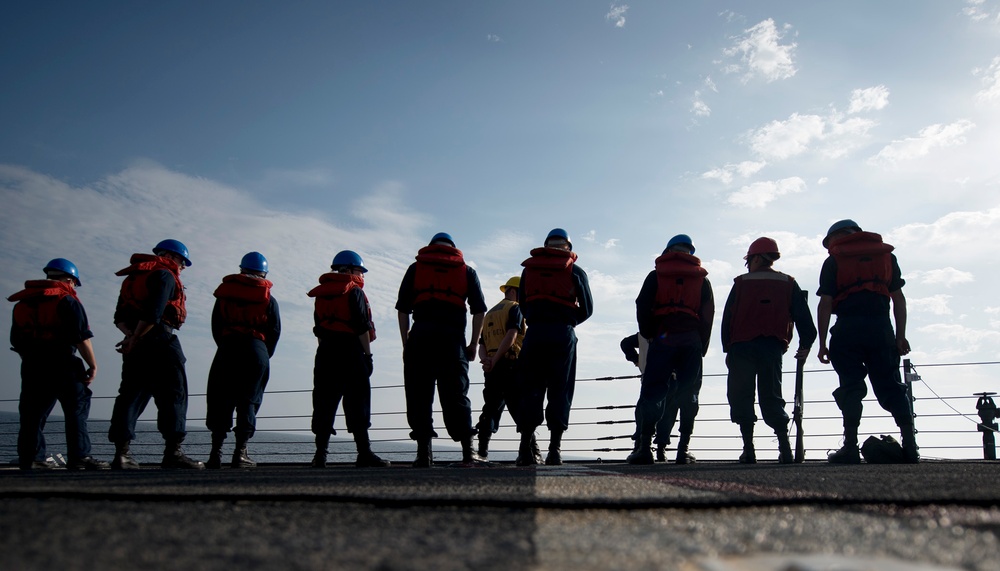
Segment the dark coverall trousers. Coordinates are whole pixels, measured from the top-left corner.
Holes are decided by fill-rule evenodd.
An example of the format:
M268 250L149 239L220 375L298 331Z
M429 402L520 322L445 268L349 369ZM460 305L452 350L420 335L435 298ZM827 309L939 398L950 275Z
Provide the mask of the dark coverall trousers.
M244 440L252 438L256 428L256 416L262 402L263 394L269 379L269 358L265 342L251 337L234 337L223 340L213 360L207 381L206 400L207 407L206 426L215 435L224 435L232 429L234 411L236 418L235 436Z
M371 414L371 398L370 371L363 357L363 350L357 335L346 333L320 338L315 359L312 400L313 408L311 427L314 434L321 436L336 434L334 423L339 403L343 400L346 425L349 432L367 436Z
M519 397L516 390L516 360L504 358L497 363L489 372L484 373L484 386L483 391L484 403L477 427L480 434L486 433L491 434L496 433L499 429L501 417L506 407L515 423L519 422L516 411Z
M433 428L433 412L434 390L436 384L443 414L444 423L449 436L455 441L460 441L476 433L471 420L471 404L467 395L469 386L468 361L465 351L465 329L416 321L410 331L404 351L404 385L410 437L419 442L437 436Z
M887 316L860 317L838 317L836 324L831 328L831 337L829 350L831 362L839 377L839 387L832 393L843 414L845 428L857 428L860 424L863 409L862 400L867 394L866 375L870 378L873 390L881 407L892 414L898 426L909 426L913 424L912 409L906 393L906 385L902 382L900 372L900 358L895 343L895 335Z
M546 322L529 325L518 359L521 397L518 424L519 433L532 432L545 420L550 431L563 433L568 427L575 386L577 357L576 353L577 339L573 325ZM542 410L547 393L548 403Z
M695 418L699 409L698 398L702 382L702 344L697 331L653 338L650 342L645 369L636 410L636 421L640 436L652 438L657 423L664 414L664 399L674 400L680 408L680 419L679 432L683 435L692 433Z
M19 404L20 427L17 447L20 466L28 466L34 461L44 461L48 455L43 431L48 417L58 400L64 413L67 451L71 463L91 454L91 444L87 424L90 408L92 391L82 382L85 374L85 368L81 359L72 355L22 356L21 373L22 382Z
M157 408L157 429L167 441L182 441L186 433L186 416L188 401L188 386L184 365L186 361L177 335L164 335L140 341L130 353L123 356L122 381L114 404L108 438L113 443L125 443L134 439L136 422L152 397ZM147 336L155 335L152 331Z
M755 388L759 395L761 413L766 424L777 432L786 432L789 418L785 410L786 403L782 395L782 381L781 377L782 357L785 350L785 342L773 337L758 337L750 341L733 343L729 349L727 358L728 372L727 382L731 421L740 425L756 423L757 418L754 410Z

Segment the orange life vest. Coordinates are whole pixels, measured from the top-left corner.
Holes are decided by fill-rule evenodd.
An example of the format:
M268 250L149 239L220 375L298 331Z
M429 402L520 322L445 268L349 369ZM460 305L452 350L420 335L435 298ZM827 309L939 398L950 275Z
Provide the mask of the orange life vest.
M270 289L273 284L269 280L256 278L242 274L232 274L225 277L213 294L219 301L219 307L222 324L222 335L248 336L263 341L267 340L263 329L267 324L268 309L270 304Z
M892 259L890 253L894 250L893 246L884 243L880 234L868 232L858 232L833 240L828 250L837 262L837 292L833 304L834 308L851 294L862 291L870 291L883 296L889 297L888 287L892 279Z
M775 337L784 341L786 348L792 337L793 327L791 316L791 305L795 280L788 275L775 271L758 271L739 276L734 279L733 295L735 300L731 312L730 343L749 341L757 337Z
M441 244L433 244L420 249L417 256L414 277L415 303L431 300L440 300L459 306L464 310L468 291L468 281L465 261L461 251L456 248Z
M682 252L669 251L655 259L655 269L657 277L657 291L653 308L654 315L663 316L678 312L700 318L702 286L708 271L701 267L699 258Z
M13 311L13 325L20 330L22 337L40 341L51 341L56 339L60 324L57 312L57 306L66 296L79 300L72 285L64 282L53 280L31 280L25 282L25 288L9 297L8 301L17 302Z
M573 308L579 307L577 299L578 295L572 275L572 268L578 257L574 252L557 248L541 247L530 250L531 257L523 261L521 265L525 267L524 294L524 302L529 302L541 300L551 301Z
M367 297L363 291L364 281L363 276L330 272L319 277L320 284L308 292L307 296L316 298L315 307L317 326L328 331L361 334L350 327L351 317L349 298L349 292L354 289L362 289L361 293L366 310L369 324L369 340L374 341L376 337L375 326L372 318L371 309Z
M116 272L116 276L126 276L122 284L120 295L121 302L124 307L137 313L141 311L142 305L149 296L146 279L151 272L159 270L167 270L174 277L176 284L174 296L169 300L162 314L162 321L167 325L175 329L179 329L186 319L185 296L183 285L180 279L180 271L176 263L167 258L149 254L135 253L130 260L130 266Z

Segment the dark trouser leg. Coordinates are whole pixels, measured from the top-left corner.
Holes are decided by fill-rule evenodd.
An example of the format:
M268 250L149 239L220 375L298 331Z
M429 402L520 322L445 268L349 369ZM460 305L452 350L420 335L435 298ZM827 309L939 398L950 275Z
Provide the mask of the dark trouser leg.
M467 395L469 386L468 361L466 357L463 337L456 335L450 339L441 339L442 354L437 382L438 392L441 404L444 423L449 436L456 442L464 442L475 433L472 424L472 416L471 403Z
M235 396L235 388L241 377L238 360L238 355L233 355L231 345L227 344L219 347L210 367L206 388L206 426L214 435L220 433L224 436L232 429L233 421L233 413L236 407Z
M484 404L477 425L478 432L481 438L485 432L491 434L498 430L502 414L505 408L505 389L504 384L505 378L504 373L498 369L505 367L509 368L510 361L501 360L492 371L484 373L484 385L483 392Z
M832 393L843 415L845 447L857 448L858 444L858 432L863 411L862 401L867 394L868 389L865 380L868 371L863 360L864 353L862 347L855 343L855 338L840 328L839 323L833 327L829 350L831 361L839 377L839 387Z
M234 387L235 393L236 432L238 437L243 436L248 440L252 437L256 429L256 416L261 406L265 389L269 379L269 359L266 347L263 341L255 339L246 348L245 359L243 367L245 372Z
M43 432L46 420L56 404L56 395L48 387L48 383L42 365L22 362L21 370L22 380L19 404L19 429L17 446L19 463L22 468L30 466L34 461L46 461L46 446Z
M337 433L333 426L338 407L343 396L344 386L337 370L337 359L330 342L324 339L320 341L315 358L314 365L312 400L313 409L311 423L311 430L317 437L325 436L328 441L329 435Z
M419 443L430 440L434 435L432 415L435 383L438 368L433 350L433 340L430 335L419 331L411 330L404 352L404 386L407 422L411 430L410 437Z
M535 430L544 420L543 410L544 406L547 358L545 345L542 338L534 334L530 328L525 337L519 357L517 367L517 391L520 395L516 422L522 437L526 434L533 434Z
M167 442L180 444L186 436L186 416L188 401L188 386L185 368L186 361L177 336L171 336L169 343L158 344L147 354L151 361L145 372L153 378L152 386L153 398L157 407L157 428Z
M73 380L65 383L61 391L60 400L64 413L67 448L70 462L76 462L85 457L89 457L91 453L91 441L88 429L88 423L92 394L91 389L80 380Z
M130 442L135 439L135 427L137 419L145 409L152 395L150 388L151 382L147 377L141 348L136 348L131 354L123 356L122 369L122 379L117 396L114 403L108 436L109 440L119 446Z
M550 333L552 340L550 349L551 371L547 378L548 405L545 411L547 425L551 432L562 432L567 430L575 389L577 357L576 351L577 339L573 328L569 326L562 326Z

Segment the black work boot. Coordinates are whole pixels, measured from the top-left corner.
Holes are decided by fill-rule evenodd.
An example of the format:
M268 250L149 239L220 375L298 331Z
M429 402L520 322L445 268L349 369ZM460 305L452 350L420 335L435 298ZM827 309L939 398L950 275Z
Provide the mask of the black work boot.
M784 464L789 464L794 463L794 458L791 447L787 430L783 431L776 431L776 436L778 440L779 452L779 463Z
M317 434L315 438L316 450L314 457L310 465L314 468L327 468L327 453L330 436L329 434Z
M236 447L232 456L231 465L232 468L252 468L256 467L256 463L248 456L247 443L247 437L237 436Z
M534 431L526 431L521 433L521 438L518 455L515 461L515 466L529 466L536 465L541 463L540 454L538 450L537 441L535 437Z
M903 452L903 463L919 463L919 457L918 446L915 437L915 431L913 425L900 426Z
M417 442L417 455L412 465L415 468L431 468L433 465L432 441L431 437L427 437Z
M355 436L355 441L358 454L356 459L355 466L359 468L373 467L377 468L390 467L390 462L382 459L371 450L369 438L367 434L356 433Z
M753 441L754 423L745 423L740 425L741 434L743 442L743 451L739 458L739 463L746 464L755 464L756 460L755 449Z
M666 443L658 443L656 446L656 451L655 462L666 462L666 457L665 453L666 449Z
M677 450L676 461L675 459L676 464L691 464L696 463L695 457L688 452L688 448L690 439L690 434L682 434L680 436Z
M844 438L845 442L842 448L828 455L828 462L839 464L861 464L861 458L858 443L858 434L859 422L849 421L846 418L844 423L845 429Z
M221 469L221 460L222 448L226 435L224 434L213 434L212 439L212 447L206 465L207 469Z
M66 466L67 470L73 471L86 470L90 471L95 470L105 470L110 468L110 465L106 462L96 459L91 456L83 456L83 457L69 461Z
M477 453L480 458L484 460L488 459L488 449L490 440L492 435L490 431L480 428L478 435L478 448Z
M462 451L463 455L462 460L462 464L471 464L482 463L485 461L474 452L472 443L473 435L470 435L462 440Z
M161 469L191 469L202 470L206 466L201 462L187 457L183 452L181 447L182 439L171 439L166 442L163 458L161 464Z
M561 456L561 442L563 431L559 430L550 430L550 440L548 452L545 461L545 465L556 466L563 464Z
M828 462L838 464L860 464L861 462L860 452L857 444L851 445L845 444L842 448L828 455Z
M120 443L116 443L116 449L115 456L111 464L111 468L115 470L137 469L141 467L138 462L134 459L130 453L130 443L127 441Z
M647 465L655 463L651 449L651 437L640 436L636 441L636 446L634 450L627 458L627 463L634 465Z

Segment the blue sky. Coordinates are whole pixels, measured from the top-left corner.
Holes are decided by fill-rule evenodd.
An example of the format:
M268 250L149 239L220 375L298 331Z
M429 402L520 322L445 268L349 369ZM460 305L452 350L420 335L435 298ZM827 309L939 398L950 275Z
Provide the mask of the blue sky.
M366 282L379 333L374 384L399 384L402 370L393 306L400 277L415 253L436 231L449 231L479 273L489 302L551 227L567 228L594 288L595 318L580 328L580 377L634 374L617 349L618 339L634 331L634 298L653 260L673 233L689 233L710 273L720 310L749 243L761 234L776 238L784 254L776 267L797 277L804 288L814 292L824 253L819 241L833 220L849 217L896 245L910 307L909 335L914 363L996 361L1000 347L1000 307L990 286L1000 278L995 255L999 234L1000 2L955 0L946 2L735 3L599 2L345 2L81 3L22 3L0 7L0 231L3 292L13 293L51 257L67 257L80 265L102 371L94 393L114 395L120 372L111 317L118 286L114 273L130 256L169 236L189 245L195 265L184 274L192 316L182 332L192 392L201 392L214 349L207 329L213 289L248 250L268 256L287 331L275 357L272 390L310 387L313 348L307 292L339 249L357 250L371 269ZM999 388L989 367L921 371L934 389L949 396ZM579 389L577 403L632 403L638 387L594 388ZM0 398L17 397L17 355L2 352ZM716 334L705 373L725 372ZM705 382L704 401L724 400L722 381ZM817 399L833 390L833 375L816 374ZM274 398L264 411L274 413L302 407ZM0 312L0 328L9 328L9 312ZM99 401L95 417L111 412Z

